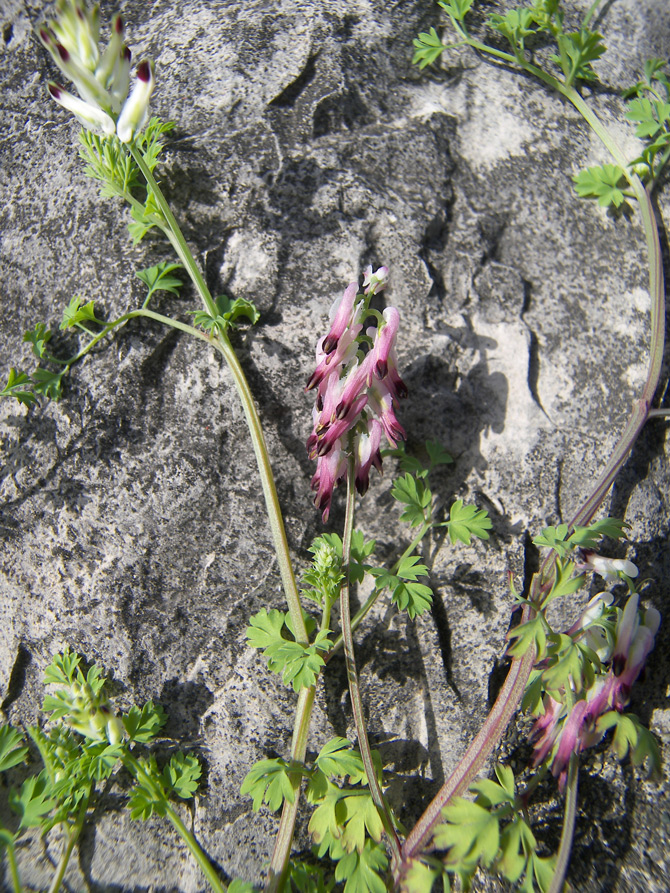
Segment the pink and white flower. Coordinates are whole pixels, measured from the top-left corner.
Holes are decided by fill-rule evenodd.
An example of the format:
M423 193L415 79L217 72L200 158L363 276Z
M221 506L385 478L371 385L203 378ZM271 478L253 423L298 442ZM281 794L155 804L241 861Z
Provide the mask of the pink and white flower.
M323 508L323 519L327 521L333 489L346 473L346 461L341 460L351 449L356 459L356 487L361 495L368 489L370 468L374 466L381 472L380 436L384 433L393 448L406 435L395 414L397 400L407 395L407 389L398 372L395 345L400 316L395 308L389 306L382 314L368 309L369 299L386 285L389 270L383 266L373 274L371 266L365 274L363 295L359 293L357 283L352 282L332 309L330 330L317 344L317 365L305 389L317 389L312 431L307 442L309 457L317 459L317 471L311 485L317 490L316 505ZM373 315L378 322L361 336L364 319Z

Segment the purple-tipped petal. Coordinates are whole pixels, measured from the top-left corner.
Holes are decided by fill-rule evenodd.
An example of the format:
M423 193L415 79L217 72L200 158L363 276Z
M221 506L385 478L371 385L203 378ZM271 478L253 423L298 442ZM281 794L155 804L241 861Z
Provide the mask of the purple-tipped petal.
M148 118L149 101L155 85L152 67L148 61L142 61L137 69L137 81L130 95L124 105L117 123L117 135L121 141L127 143L132 140L136 132L142 129Z
M83 126L95 132L109 136L115 134L116 126L111 116L96 106L85 102L71 94L62 87L50 81L48 85L49 93L56 102L64 108L74 114Z

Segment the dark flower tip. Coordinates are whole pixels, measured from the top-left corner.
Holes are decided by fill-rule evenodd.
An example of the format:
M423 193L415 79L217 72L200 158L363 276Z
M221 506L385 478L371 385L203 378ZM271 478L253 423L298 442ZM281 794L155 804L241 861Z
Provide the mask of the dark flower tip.
M130 63L132 54L130 50L127 46L124 46L121 51L121 56L124 61Z
M48 83L48 88L49 92L54 99L58 100L62 94L63 90L60 86L53 82Z
M70 55L66 48L61 44L56 44L56 48L63 62L67 63L69 61Z
M322 351L326 354L330 354L337 346L339 338L328 335L324 340L322 346Z
M117 34L122 34L124 30L124 24L121 16L117 15L114 22L114 27Z
M151 78L151 71L149 63L146 59L139 64L137 71L137 75L138 79L145 83L149 82Z
M51 35L43 28L39 28L39 34L40 38L45 45L51 45Z

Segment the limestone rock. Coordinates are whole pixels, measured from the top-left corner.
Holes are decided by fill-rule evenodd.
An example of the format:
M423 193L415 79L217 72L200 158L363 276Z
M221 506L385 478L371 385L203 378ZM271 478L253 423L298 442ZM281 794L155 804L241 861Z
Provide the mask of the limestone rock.
M488 510L495 526L489 543L456 548L437 541L430 552L435 609L413 623L380 605L357 635L362 684L371 737L396 774L390 798L411 824L477 732L504 675L503 651L513 605L506 582L509 568L520 582L537 560L530 542L543 526L569 518L604 465L646 376L649 300L644 239L639 216L615 218L572 194L571 178L581 167L608 159L577 113L541 85L461 50L422 75L411 63L411 39L441 20L431 2L177 0L152 4L129 0L121 5L135 57L157 60L153 112L176 121L163 174L166 192L214 292L255 300L263 318L236 344L263 418L293 553L301 569L321 524L308 487L313 470L304 450L313 401L303 391L331 303L368 263L391 266L390 300L401 310L400 367L412 393L401 409L411 448L437 438L456 458L435 481L440 500L467 499ZM119 707L153 698L170 714L166 734L195 749L207 766L207 783L192 812L195 834L226 875L258 881L271 851L275 817L255 813L238 788L252 762L269 754L288 755L295 697L245 644L245 625L256 610L283 605L253 452L229 373L208 347L146 321L134 321L72 372L62 400L27 410L8 400L0 404L2 460L0 695L5 716L15 725L35 722L42 696L41 676L52 655L67 644L101 665L117 687ZM3 370L32 363L22 333L42 320L55 330L53 343L65 352L77 339L57 331L63 307L77 293L109 319L141 303L144 291L134 271L171 258L168 246L152 237L132 246L125 207L100 199L77 157L77 125L46 96L45 83L55 72L32 32L46 8L35 0L1 0L3 84L0 196ZM608 755L586 755L570 882L581 891L666 890L669 871L667 785L653 786ZM205 881L165 823L132 824L111 793L88 825L68 876L71 890L205 890ZM649 423L617 481L606 510L631 522L630 544L616 552L640 563L649 602L668 614L670 479L664 421ZM633 153L637 149L617 95L650 57L670 54L670 17L665 0L623 0L604 7L600 27L612 49L596 66L603 85L589 99ZM335 659L318 691L310 747L315 751L333 734L354 736L343 662ZM635 689L632 706L667 745L668 624L663 622L644 682ZM391 560L400 544L388 470L361 504L357 522ZM25 884L44 888L60 841L54 836L20 851ZM156 307L185 319L198 300L187 285L178 298L163 294ZM544 820L554 843L560 834L560 812L548 807ZM565 2L575 27L587 1ZM658 194L659 214L670 220L668 189ZM336 497L331 530L343 524L342 500ZM303 820L296 846L309 846ZM103 28L115 10L103 2Z

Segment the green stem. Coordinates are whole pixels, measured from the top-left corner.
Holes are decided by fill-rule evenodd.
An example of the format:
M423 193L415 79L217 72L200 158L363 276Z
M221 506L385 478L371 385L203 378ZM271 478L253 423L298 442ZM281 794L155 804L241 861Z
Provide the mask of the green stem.
M203 277L184 238L180 228L165 198L143 156L133 143L129 143L128 148L155 197L168 225L172 236L171 241L181 261L187 270L208 312L214 317L218 316L218 311Z
M270 866L269 879L265 889L266 893L274 893L283 889L287 876L290 853L299 801L302 776L297 772L292 779L294 798L293 804L285 799ZM297 706L291 750L291 759L304 764L310 721L315 696L316 686L311 686L301 690Z
M260 419L247 381L238 359L228 339L220 335L211 342L221 352L229 367L244 410L259 470L280 573L296 638L302 644L308 644L308 638L284 525L267 448Z
M396 834L392 815L381 790L376 775L368 738L358 680L352 634L350 608L350 578L349 567L351 559L351 544L353 529L355 494L354 484L355 478L355 457L350 449L347 478L347 490L345 523L343 535L343 564L345 571L345 578L341 592L341 623L350 695L360 751L367 777L371 795L389 838L392 854L392 865L399 865L401 857L400 843Z
M569 759L564 819L554 875L548 893L561 893L564 888L564 883L569 861L574 833L576 817L579 761L579 755L573 753Z
M601 0L595 0L592 4L584 18L581 25L582 29L588 28L591 21L596 12Z
M9 841L5 844L14 893L23 893L15 854L14 843L13 841Z
M227 888L220 880L213 866L199 845L195 837L187 828L171 804L166 804L166 815L186 844L190 851L215 893L226 893Z
M386 587L379 589L375 588L369 596L364 604L354 616L351 622L352 634L357 628L379 598L385 592ZM395 574L405 559L414 551L428 531L434 526L432 521L425 521L419 533L404 551L391 570L391 574ZM327 664L331 657L343 647L344 640L341 634L335 640L333 646L326 655L325 662Z
M134 778L150 791L157 801L161 801L166 815L184 841L215 893L226 893L227 888L220 880L213 866L193 835L187 828L173 807L167 799L162 785L151 776L134 756L126 751L122 758L123 763Z
M58 893L63 879L74 847L81 834L85 820L92 789L89 785L87 793L80 804L75 825L67 833L67 843L61 859L56 873L49 888L48 893Z
M220 351L231 370L236 388L241 401L249 429L259 469L269 520L282 581L297 640L302 643L308 642L301 606L271 466L259 416L247 381L238 359L227 336L220 334L213 338L206 338ZM144 160L141 152L131 143L128 148L155 197L169 227L168 237L187 271L209 314L213 317L218 316L218 310L209 290L167 202L151 171ZM144 315L151 315L151 311L143 310ZM188 327L191 332L196 331Z

